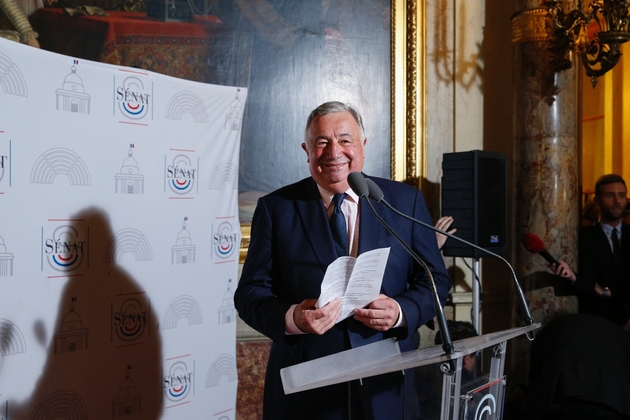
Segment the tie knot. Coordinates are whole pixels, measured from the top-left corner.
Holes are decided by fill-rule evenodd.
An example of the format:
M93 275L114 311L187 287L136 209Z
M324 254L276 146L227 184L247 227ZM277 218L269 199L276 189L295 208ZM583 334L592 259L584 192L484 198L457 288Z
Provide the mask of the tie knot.
M344 199L345 199L346 193L343 193L339 194L335 194L333 198L332 203L334 206L335 211L338 211L341 207L341 205Z

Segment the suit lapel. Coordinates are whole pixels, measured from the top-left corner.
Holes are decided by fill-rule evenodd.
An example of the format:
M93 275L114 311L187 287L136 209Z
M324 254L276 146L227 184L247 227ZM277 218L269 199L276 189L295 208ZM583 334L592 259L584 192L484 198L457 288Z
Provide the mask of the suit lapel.
M370 208L368 203L364 202L369 198L365 198L360 201L360 205L359 209L360 213L359 240L359 245L358 250L359 256L362 252L371 250L379 247L379 232L382 233L380 221L379 221ZM382 217L384 206L378 203L372 203L373 206L377 214Z
M328 222L327 215L316 184L311 177L304 183L304 187L295 201L296 210L300 218L302 229L313 250L313 254L318 261L325 269L336 257L332 236Z

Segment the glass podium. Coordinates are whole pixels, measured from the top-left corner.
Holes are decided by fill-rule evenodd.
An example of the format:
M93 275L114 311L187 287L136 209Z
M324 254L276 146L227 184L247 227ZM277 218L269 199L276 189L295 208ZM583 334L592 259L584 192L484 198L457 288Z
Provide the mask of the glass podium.
M483 335L453 342L455 351L451 354L445 354L441 346L436 346L402 353L394 338L385 340L285 368L280 371L285 394L289 394L392 372L433 365L441 366L442 392L439 420L483 419L488 420L502 419L506 381L504 371L507 341L541 327L539 322L531 325ZM491 349L490 372L462 385L462 369L464 356L480 352L486 349ZM448 375L448 363L454 367L454 373Z

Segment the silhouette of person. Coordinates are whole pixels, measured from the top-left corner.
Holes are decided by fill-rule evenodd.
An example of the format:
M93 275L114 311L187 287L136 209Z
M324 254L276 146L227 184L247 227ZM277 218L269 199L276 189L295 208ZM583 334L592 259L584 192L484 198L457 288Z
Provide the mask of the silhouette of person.
M106 216L99 208L88 208L74 215L63 229L78 233L76 237L89 237L82 254L84 268L74 275L51 279L51 281L68 281L60 295L54 331L47 331L43 320L33 324L40 348L28 348L27 355L33 359L38 351L46 354L45 364L34 389L27 400L17 400L24 395L8 396L8 417L12 420L42 420L52 418L117 418L133 414L142 419L160 419L162 412L162 392L158 384L162 383L160 335L153 324L157 318L150 306L150 299L138 283L116 264L108 261L106 255L112 244L113 235ZM59 258L71 255L63 252Z

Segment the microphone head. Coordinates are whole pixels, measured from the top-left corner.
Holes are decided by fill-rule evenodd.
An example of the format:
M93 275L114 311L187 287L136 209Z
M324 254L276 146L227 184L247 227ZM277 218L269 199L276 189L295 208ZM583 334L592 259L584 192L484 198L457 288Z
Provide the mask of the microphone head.
M361 198L369 195L368 184L367 186L366 180L360 172L351 172L347 178L348 183L353 192Z
M364 178L365 182L366 182L369 193L368 196L372 199L377 202L379 202L384 198L384 194L380 187L373 181L372 180L368 178Z
M545 246L543 241L536 235L532 233L527 233L523 238L523 243L527 250L532 253L539 253L543 250Z

